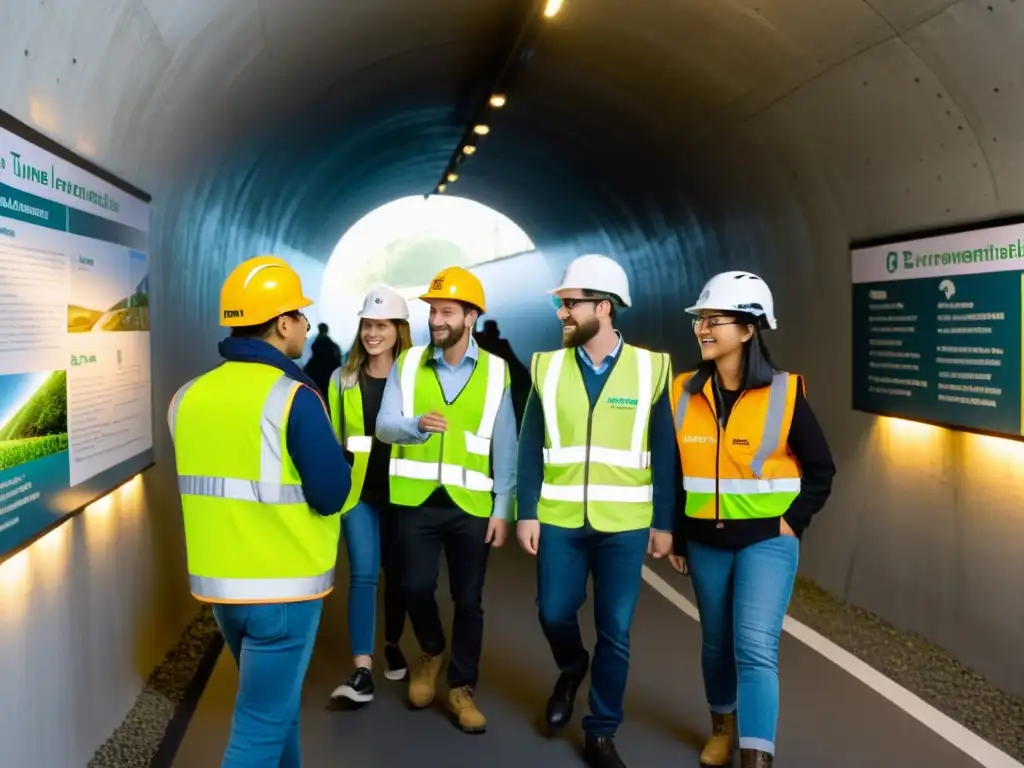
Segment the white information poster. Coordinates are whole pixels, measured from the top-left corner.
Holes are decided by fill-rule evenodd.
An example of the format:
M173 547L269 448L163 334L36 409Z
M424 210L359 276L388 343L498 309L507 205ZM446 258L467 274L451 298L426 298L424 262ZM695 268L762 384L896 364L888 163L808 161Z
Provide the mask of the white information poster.
M67 160L65 151L50 151L28 131L0 129L0 558L75 510L71 500L98 496L138 470L129 461L152 449L148 267L149 202Z

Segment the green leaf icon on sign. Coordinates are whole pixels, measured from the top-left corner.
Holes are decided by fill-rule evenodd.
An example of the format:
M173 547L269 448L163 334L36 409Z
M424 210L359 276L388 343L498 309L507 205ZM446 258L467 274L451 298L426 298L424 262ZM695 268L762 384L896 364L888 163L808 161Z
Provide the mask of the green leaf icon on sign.
M948 300L955 294L956 290L954 283L948 279L943 279L939 285L939 290L943 292L947 300Z

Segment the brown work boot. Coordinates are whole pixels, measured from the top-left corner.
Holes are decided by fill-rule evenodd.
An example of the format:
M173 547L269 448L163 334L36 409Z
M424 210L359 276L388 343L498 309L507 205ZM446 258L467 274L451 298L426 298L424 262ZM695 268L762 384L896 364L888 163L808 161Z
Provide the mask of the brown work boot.
M731 765L735 740L736 726L736 714L726 714L712 713L712 734L705 744L700 756L700 763L703 768L717 768Z
M472 687L467 686L452 689L449 693L448 702L449 710L457 717L459 729L467 733L483 733L486 728L486 719L475 704Z
M424 653L410 676L408 688L408 696L411 706L418 709L428 707L433 701L436 694L436 680L443 662L443 655L434 656Z
M749 749L741 749L741 768L772 768L773 762L773 755L764 751Z

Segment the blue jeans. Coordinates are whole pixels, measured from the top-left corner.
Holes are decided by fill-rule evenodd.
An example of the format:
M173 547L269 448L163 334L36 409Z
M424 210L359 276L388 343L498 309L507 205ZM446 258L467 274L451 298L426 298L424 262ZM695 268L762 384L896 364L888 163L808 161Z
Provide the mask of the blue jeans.
M214 616L239 669L239 683L230 737L220 768L301 768L299 721L301 692L311 657L323 605L322 599L308 601L272 604L213 605Z
M588 574L593 574L594 610L597 640L591 672L589 700L590 714L582 722L583 730L596 735L614 735L623 719L623 702L629 667L631 625L642 581L641 574L650 534L649 528L618 533L599 533L588 527L573 529L542 525L538 554L538 605L541 625L560 671L570 673L585 670L589 657L583 645L577 615L585 600Z
M736 713L740 747L774 753L779 704L778 651L783 622L791 597L799 559L799 541L792 536L781 535L735 551L715 548L692 542L687 542L687 552L702 628L702 665L706 696L712 713Z
M378 577L382 564L385 572L384 604L385 624L385 642L397 645L404 629L405 611L401 588L398 554L396 509L390 508L379 510L364 502L360 502L341 517L350 570L348 601L348 618L351 654L355 656L374 655Z

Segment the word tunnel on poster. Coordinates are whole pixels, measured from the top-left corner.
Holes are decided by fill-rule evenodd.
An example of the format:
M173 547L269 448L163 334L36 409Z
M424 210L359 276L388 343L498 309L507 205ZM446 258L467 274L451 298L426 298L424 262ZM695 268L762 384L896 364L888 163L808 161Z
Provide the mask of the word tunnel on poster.
M144 467L153 444L150 363L148 248L149 204L13 132L0 129L0 557Z

